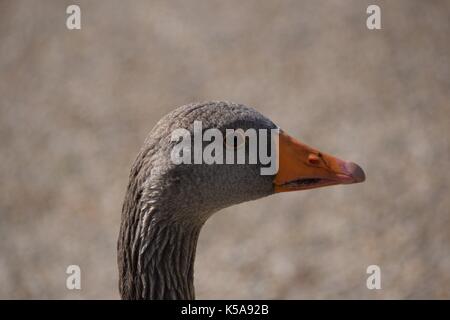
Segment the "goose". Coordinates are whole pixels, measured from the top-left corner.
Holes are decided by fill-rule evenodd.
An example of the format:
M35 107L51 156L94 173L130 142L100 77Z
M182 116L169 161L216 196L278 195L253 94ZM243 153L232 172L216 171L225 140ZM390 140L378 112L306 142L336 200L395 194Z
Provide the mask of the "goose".
M356 163L344 161L317 150L293 138L279 128L270 120L251 107L229 102L216 101L190 104L179 107L162 118L149 133L131 169L128 185L122 209L121 222L117 246L119 275L119 291L122 299L195 299L194 282L194 263L199 233L206 220L214 213L226 207L278 193L309 189L340 184L358 183L365 180L365 173ZM274 174L261 174L262 163L226 164L175 164L171 159L171 153L175 143L172 137L173 130L182 129L192 132L194 121L201 121L204 130L215 128L226 134L226 129L279 130L277 147L270 150L277 153L278 169Z

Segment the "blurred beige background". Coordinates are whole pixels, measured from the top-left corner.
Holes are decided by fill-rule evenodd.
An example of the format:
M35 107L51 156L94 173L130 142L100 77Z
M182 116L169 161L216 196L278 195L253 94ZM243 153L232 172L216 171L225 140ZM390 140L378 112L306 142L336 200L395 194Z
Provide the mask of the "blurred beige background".
M275 196L229 208L213 216L201 232L197 253L195 282L197 298L258 298L294 299L313 298L450 298L450 226L449 167L450 103L450 1L324 1L35 1L0 0L0 298L118 298L116 252L121 207L132 162L146 136L158 119L179 105L195 101L228 100L254 106L295 137L326 152L357 162L365 169L368 179L364 184L327 188ZM65 29L66 10L68 4L80 4L82 12L82 29L76 32ZM69 291L65 287L67 265L78 264L82 270L82 291ZM366 27L366 7L377 3L382 9L382 31L369 31ZM382 269L382 291L366 289L366 268L375 263Z

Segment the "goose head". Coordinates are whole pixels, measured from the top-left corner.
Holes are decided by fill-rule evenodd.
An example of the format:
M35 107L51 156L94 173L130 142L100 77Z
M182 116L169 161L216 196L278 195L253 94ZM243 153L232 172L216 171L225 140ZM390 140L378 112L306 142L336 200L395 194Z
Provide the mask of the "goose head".
M225 207L283 192L303 190L339 184L349 184L365 181L364 171L355 163L344 161L309 146L291 137L270 120L252 108L243 105L225 102L210 102L199 104L191 104L178 108L161 119L149 134L131 170L129 184L122 211L122 222L118 245L121 294L123 298L193 298L193 264L197 238L201 227L212 214ZM250 139L245 136L249 129L256 133L256 147L252 150L249 145ZM205 153L211 142L223 147L221 155L218 147L214 152ZM207 154L216 156L215 163L202 158ZM203 135L210 129L214 129L216 134L214 138ZM245 155L243 162L238 163L237 156L239 152ZM234 162L226 161L229 152L233 153ZM179 152L181 139L186 148ZM185 162L173 157L182 155ZM183 133L174 137L174 132ZM230 138L230 131L235 133Z

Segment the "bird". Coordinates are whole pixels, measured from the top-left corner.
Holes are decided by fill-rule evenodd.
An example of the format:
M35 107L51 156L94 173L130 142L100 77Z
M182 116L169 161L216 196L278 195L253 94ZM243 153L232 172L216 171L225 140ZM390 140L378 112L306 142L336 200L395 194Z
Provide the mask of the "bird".
M226 207L284 192L296 191L340 184L358 183L365 181L365 173L358 165L319 151L292 137L255 109L241 104L224 101L211 101L200 103L192 103L177 108L159 120L148 135L131 168L128 185L123 203L120 228L117 246L117 255L119 274L119 291L122 299L139 300L195 300L194 277L194 264L198 239L201 228L211 215ZM269 149L277 154L277 172L272 174L261 174L262 162L238 164L209 163L191 164L187 163L175 164L171 156L175 144L172 133L179 128L193 134L195 121L201 121L204 130L215 128L226 135L228 129L241 130L265 130L278 133L275 149L271 144ZM247 157L250 149L245 149Z

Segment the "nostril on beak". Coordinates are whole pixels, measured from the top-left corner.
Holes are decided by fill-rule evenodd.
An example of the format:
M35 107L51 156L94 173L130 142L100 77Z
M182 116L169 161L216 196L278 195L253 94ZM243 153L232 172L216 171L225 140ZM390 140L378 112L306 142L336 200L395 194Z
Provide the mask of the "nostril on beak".
M308 162L311 164L316 165L320 164L320 159L316 154L310 153L312 154L309 154L308 158Z
M349 175L351 175L356 183L365 181L365 174L361 167L356 164L352 162L349 162L345 164L346 170Z

